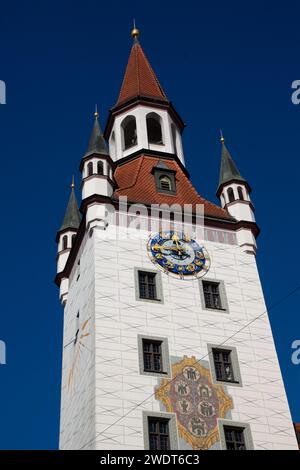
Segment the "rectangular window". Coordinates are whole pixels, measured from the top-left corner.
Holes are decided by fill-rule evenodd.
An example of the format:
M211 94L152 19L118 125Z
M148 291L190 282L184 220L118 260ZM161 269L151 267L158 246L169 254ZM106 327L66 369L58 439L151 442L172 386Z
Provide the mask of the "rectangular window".
M231 350L214 349L212 350L213 354L214 365L215 367L216 379L219 381L231 382L235 382L232 364L231 355Z
M224 450L254 450L254 446L250 427L249 423L233 421L228 419L218 419L218 423L220 439L221 449Z
M225 426L224 427L224 432L226 447L227 450L246 450L246 445L245 441L244 428L239 427Z
M222 309L221 295L220 294L219 283L203 281L203 283L202 281L205 304L206 309L207 308L216 309Z
M162 343L158 341L152 341L143 339L143 347L144 369L145 372L156 372L158 373L163 372L162 365L162 352L161 347Z
M140 374L145 375L171 377L171 371L169 355L168 342L167 338L161 337L153 337L141 335L138 335L138 344L139 366Z
M225 284L223 280L211 279L206 278L199 280L199 285L200 295L202 307L205 310L217 311L225 313L225 312L229 313L229 307L227 299L226 290Z
M164 418L148 417L148 425L149 447L150 450L170 450L169 422L169 420Z
M156 279L156 273L150 272L139 271L138 274L139 288L139 292L140 298L145 299L155 300L159 300L157 296Z
M229 347L225 346L220 347L215 344L207 344L208 349L211 373L213 383L218 384L222 383L226 384L230 383L231 386L235 386L242 387L242 380L241 373L239 365L237 349L233 346Z

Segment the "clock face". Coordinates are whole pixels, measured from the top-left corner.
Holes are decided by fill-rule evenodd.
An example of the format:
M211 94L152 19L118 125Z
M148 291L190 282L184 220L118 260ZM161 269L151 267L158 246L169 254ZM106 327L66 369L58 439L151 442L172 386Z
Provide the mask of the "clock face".
M177 232L170 230L172 231L161 232L154 235L150 236L147 248L151 261L166 273L184 279L192 279L196 277L200 277L206 274L210 267L210 258L205 248L200 246L195 240L191 239L185 234L181 232Z

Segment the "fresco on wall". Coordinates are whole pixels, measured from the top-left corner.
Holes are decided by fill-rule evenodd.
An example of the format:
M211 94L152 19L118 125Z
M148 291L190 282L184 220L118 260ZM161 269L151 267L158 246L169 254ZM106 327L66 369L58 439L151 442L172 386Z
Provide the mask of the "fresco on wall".
M226 392L223 386L219 385L214 385L211 380L211 376L209 368L197 361L195 357L185 357L172 364L172 380L168 379L162 379L155 391L156 398L162 402L166 411L176 413L177 417L177 423L179 436L189 445L195 450L208 449L214 445L219 439L217 418L225 418L227 414L233 407L232 399Z

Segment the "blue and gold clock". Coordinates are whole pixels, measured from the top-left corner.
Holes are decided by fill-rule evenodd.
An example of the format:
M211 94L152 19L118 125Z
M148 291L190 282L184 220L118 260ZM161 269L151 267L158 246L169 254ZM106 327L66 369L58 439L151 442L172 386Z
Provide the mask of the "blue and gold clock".
M210 267L210 258L205 248L192 239L187 235L181 232L170 231L162 232L150 236L147 247L149 256L153 263L166 273L183 279L192 279L196 277L200 277L206 274Z

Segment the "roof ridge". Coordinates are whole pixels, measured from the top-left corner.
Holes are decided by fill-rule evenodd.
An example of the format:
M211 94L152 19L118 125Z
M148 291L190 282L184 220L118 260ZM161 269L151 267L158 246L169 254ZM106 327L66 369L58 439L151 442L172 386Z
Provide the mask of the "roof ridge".
M149 71L154 79L162 95L166 98L167 98L165 93L150 63L147 56L141 46L139 45L140 46L140 50L145 60L147 66L149 70Z
M140 85L139 68L138 50L137 48L138 44L137 42L133 45L134 51L135 49L135 53L136 71L136 77L137 83L138 93L140 96Z

